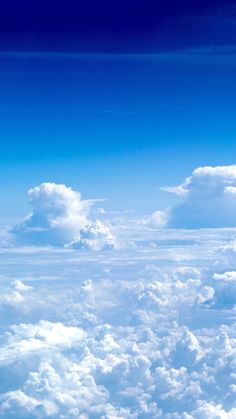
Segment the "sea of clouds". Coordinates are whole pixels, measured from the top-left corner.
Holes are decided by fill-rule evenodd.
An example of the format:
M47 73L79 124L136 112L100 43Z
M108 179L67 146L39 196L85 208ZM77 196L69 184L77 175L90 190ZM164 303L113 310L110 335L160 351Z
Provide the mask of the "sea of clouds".
M33 210L22 222L3 235L0 251L0 314L1 318L0 343L0 418L32 418L131 419L154 418L177 419L234 419L236 415L236 228L232 217L230 226L224 222L222 212L233 217L233 210L236 180L236 166L228 166L221 168L199 168L177 190L183 202L163 213L140 219L123 214L109 219L105 210L92 211L93 201L83 201L79 193L63 185L45 183L31 189L28 196ZM197 198L202 228L177 227L176 216L183 205L183 224L191 205L196 210ZM218 201L221 206L214 219L211 198L215 206ZM158 228L169 222L170 228Z

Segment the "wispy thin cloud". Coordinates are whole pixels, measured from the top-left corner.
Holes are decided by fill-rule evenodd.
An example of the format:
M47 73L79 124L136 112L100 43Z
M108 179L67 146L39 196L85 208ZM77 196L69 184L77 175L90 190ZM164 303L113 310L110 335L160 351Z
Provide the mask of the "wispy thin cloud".
M202 48L181 49L172 51L147 53L83 53L79 52L37 51L6 51L4 50L0 51L0 58L28 59L33 60L59 60L92 61L124 61L131 62L135 61L166 62L200 63L202 62L210 64L236 64L236 45L230 46L210 46Z

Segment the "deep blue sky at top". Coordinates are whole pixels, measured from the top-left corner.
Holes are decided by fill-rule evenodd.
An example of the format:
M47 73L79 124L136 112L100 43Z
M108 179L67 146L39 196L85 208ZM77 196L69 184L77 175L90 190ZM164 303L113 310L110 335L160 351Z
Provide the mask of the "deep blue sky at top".
M208 164L235 164L236 138L235 106L236 90L235 76L236 64L236 8L231 1L160 1L132 2L127 0L116 2L64 2L8 1L1 5L0 22L0 131L1 153L0 159L2 204L0 214L3 220L25 212L25 190L43 181L63 182L80 190L85 197L109 198L108 207L122 209L132 207L141 212L149 212L169 204L169 197L158 191L158 186L178 183L197 166Z
M232 37L235 33L235 25L233 19L235 12L233 0L159 0L133 1L127 0L113 1L86 1L72 0L58 2L45 0L33 2L29 0L10 0L6 2L2 2L0 20L1 47L5 49L30 50L100 52L154 52L161 50L198 46L208 43L217 44L234 43Z

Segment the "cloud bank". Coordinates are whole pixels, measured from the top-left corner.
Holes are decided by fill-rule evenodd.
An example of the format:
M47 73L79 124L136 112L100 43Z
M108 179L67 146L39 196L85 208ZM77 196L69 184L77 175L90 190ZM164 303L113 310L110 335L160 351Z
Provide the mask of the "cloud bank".
M236 268L236 254L235 229L171 229L159 230L158 239L156 229L167 222L177 225L204 226L211 221L218 225L224 224L226 219L234 220L236 179L235 166L199 168L179 186L166 189L179 195L182 203L164 212L156 211L149 221L112 225L128 245L117 252L102 250L116 248L118 243L109 224L93 218L92 201L83 200L78 192L63 185L44 183L30 190L28 194L32 210L25 220L12 230L17 244L33 244L37 246L0 248L1 273L0 290L0 418L41 419L47 418L56 419L151 419L234 419L236 415ZM106 212L99 211L101 217L107 218ZM79 255L75 250L83 248ZM98 251L91 254L90 248Z
M108 224L104 224L97 220L94 221L89 218L91 207L94 201L82 200L80 193L63 184L47 183L43 183L33 188L28 191L28 198L29 202L32 207L32 212L26 217L24 221L13 228L12 232L17 240L18 244L24 244L62 246L88 247L97 250L101 249L103 246L112 247L116 247L117 243Z
M4 255L8 277L1 280L0 287L1 294L0 305L1 322L0 343L0 417L5 418L39 419L43 418L62 419L70 418L119 419L204 419L215 418L234 419L236 412L235 394L236 390L236 325L235 321L236 287L234 264L218 243L232 245L225 232L209 238L200 231L195 232L194 244L181 244L176 247L176 241L185 241L179 230L169 243L163 243L162 249L142 250L135 248L119 253L115 252L107 258L107 253L83 253L83 257L77 258L74 253L63 250L51 249L51 253L25 254L18 258L8 250ZM17 272L16 280L9 278ZM56 276L50 279L50 272ZM182 252L182 260L177 256Z

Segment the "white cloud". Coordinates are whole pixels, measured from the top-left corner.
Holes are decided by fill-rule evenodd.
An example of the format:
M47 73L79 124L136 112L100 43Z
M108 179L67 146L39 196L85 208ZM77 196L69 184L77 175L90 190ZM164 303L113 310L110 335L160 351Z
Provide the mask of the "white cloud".
M230 409L229 411L225 411L222 405L220 404L216 404L213 402L200 401L199 400L197 409L191 412L191 415L183 417L183 419L217 419L234 419L236 416L236 408Z
M235 229L163 230L156 231L144 223L140 225L136 222L134 229L123 230L120 237L125 240L136 239L141 245L123 248L119 252L102 250L105 246L116 247L116 242L109 224L98 220L90 220L89 207L85 212L87 224L79 229L79 236L65 243L68 247L23 248L0 249L1 270L0 293L0 313L1 319L0 342L0 417L6 418L37 419L97 418L110 419L177 419L214 418L231 419L235 417L236 355L236 332ZM43 208L51 232L64 225L53 205L50 213L57 222L50 225L44 199ZM148 245L155 239L158 247ZM90 252L90 248L102 249L98 252ZM85 249L79 253L72 246Z
M107 224L105 224L98 220L95 220L92 224L88 225L80 231L79 239L76 239L69 243L68 246L76 249L85 248L89 248L95 250L100 250L103 248L119 248L119 244L111 230L110 226Z
M1 396L0 395L1 408L0 415L4 417L17 418L25 419L35 417L50 417L57 413L57 409L55 405L51 402L46 400L42 403L41 401L34 398L30 396L25 394L22 390L18 390L14 391L11 391Z
M184 183L176 187L161 188L164 190L178 195L183 198L183 202L171 208L168 212L169 215L168 226L176 228L193 228L216 227L229 227L236 226L236 164L229 166L219 166L213 167L209 166L196 168L193 172L192 176L185 179Z
M28 215L24 221L14 227L12 231L17 239L18 244L50 245L57 246L69 245L71 243L77 243L77 247L88 247L95 250L100 249L107 246L116 247L116 240L108 225L103 224L98 220L94 222L89 218L90 210L93 201L82 200L80 193L63 184L47 183L43 183L33 188L28 191L29 202L32 207L32 213Z
M0 304L7 304L11 305L20 304L24 302L25 300L26 294L33 289L32 287L25 285L22 281L18 280L16 280L11 283L9 288L6 292L1 294L0 299Z
M154 212L150 217L143 220L141 222L142 225L147 226L161 228L165 226L167 224L169 216L168 211L159 211L161 210Z
M231 271L229 272L224 272L223 274L219 274L215 273L213 276L213 278L217 280L221 280L225 282L236 282L236 273L235 271Z
M7 417L41 418L94 417L133 419L142 418L164 418L168 412L182 412L185 405L188 413L197 407L197 401L203 397L212 397L212 380L224 366L217 365L217 360L225 355L226 364L233 356L233 331L225 330L226 339L215 330L200 330L184 325L188 317L194 318L196 311L210 307L209 300L214 300L214 290L203 280L200 268L177 264L177 268L165 271L155 266L146 265L147 254L141 263L141 251L133 248L134 256L125 252L122 259L120 254L109 254L108 261L105 254L87 254L82 267L82 260L72 254L59 252L56 264L60 262L60 270L69 270L68 278L44 285L34 280L34 288L25 292L32 299L26 302L31 311L27 316L28 321L20 322L7 328L0 343L1 375L6 367L11 381L16 376L16 386L2 387L0 399L0 412ZM15 283L11 285L23 293L24 285ZM55 257L56 253L48 258L47 270ZM23 314L18 307L16 320ZM35 311L40 320L33 321ZM105 274L103 268L107 266L111 267ZM130 261L132 271L128 271ZM39 265L42 256L39 252ZM82 280L83 276L92 279ZM223 373L223 379L229 373ZM229 381L232 387L233 378Z
M73 327L68 327L60 323L53 323L42 320L37 324L25 324L13 325L7 333L5 337L5 346L0 348L0 364L3 365L18 361L22 358L39 353L39 354L46 350L49 352L56 350L59 348L70 348L73 344L77 344L83 340L85 336L85 332L79 328Z
M231 240L230 242L225 244L225 243L220 246L218 250L219 254L222 255L226 262L231 264L234 266L236 259L236 242L235 240Z

